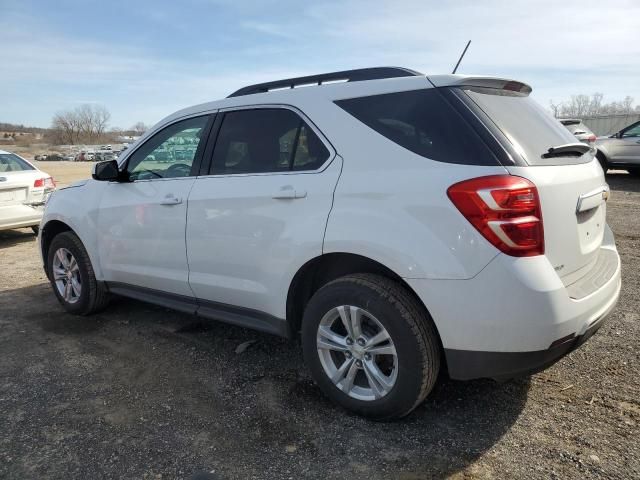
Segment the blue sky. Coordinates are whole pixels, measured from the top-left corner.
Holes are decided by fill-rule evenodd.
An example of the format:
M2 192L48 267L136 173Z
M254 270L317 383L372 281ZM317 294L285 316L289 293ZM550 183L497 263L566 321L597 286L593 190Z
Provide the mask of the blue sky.
M48 127L53 113L85 103L104 104L113 115L109 126L126 128L141 120L150 125L179 108L223 97L243 85L286 77L353 68L386 65L406 66L426 73L449 73L468 38L473 42L459 72L505 76L532 84L534 97L543 104L568 98L571 94L603 92L607 103L631 94L640 104L640 1L522 1L472 0L451 2L423 0L371 1L209 0L158 1L0 0L0 121Z

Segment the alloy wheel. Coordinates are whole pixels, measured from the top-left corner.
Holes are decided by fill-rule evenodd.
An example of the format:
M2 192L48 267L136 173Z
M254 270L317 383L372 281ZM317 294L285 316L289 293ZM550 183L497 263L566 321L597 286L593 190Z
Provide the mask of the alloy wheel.
M388 394L395 384L398 372L398 361L396 349L390 335L378 319L362 308L349 305L343 305L332 309L324 315L319 324L316 341L319 358L326 374L336 387L353 399L368 401L378 400Z
M64 248L59 248L55 253L52 264L52 272L57 290L61 297L68 303L72 304L78 302L80 298L82 290L82 283L78 264L75 258L71 252Z

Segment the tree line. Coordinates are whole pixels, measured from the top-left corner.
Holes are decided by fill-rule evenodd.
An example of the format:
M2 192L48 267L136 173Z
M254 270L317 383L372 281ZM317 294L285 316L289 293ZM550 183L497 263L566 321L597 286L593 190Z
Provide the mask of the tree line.
M604 95L601 93L595 93L590 96L582 94L580 95L572 95L568 100L557 103L550 101L550 108L555 118L562 118L575 117L580 118L596 116L615 115L621 115L637 113L640 114L640 105L634 106L634 99L630 96L626 96L622 101L614 101L607 103L603 102Z

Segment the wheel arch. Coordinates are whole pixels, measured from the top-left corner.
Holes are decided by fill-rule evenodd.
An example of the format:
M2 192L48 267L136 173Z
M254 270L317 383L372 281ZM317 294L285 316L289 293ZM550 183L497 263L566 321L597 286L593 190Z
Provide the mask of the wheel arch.
M333 252L320 255L306 262L293 277L288 290L286 306L286 317L290 336L294 337L299 333L303 315L306 305L315 292L327 283L335 279L346 275L358 273L371 273L381 275L391 279L402 285L419 303L428 314L429 310L414 290L403 278L388 267L377 261L361 255L350 253Z
M51 220L41 227L40 238L40 245L41 253L47 276L49 276L49 270L47 264L48 253L51 243L56 236L64 232L70 231L77 235L75 231L66 223L60 220Z

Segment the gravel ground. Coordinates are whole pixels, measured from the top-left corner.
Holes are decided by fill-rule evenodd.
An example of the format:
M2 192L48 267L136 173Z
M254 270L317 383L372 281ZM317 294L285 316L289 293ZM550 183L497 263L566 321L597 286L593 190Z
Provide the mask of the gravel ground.
M219 479L356 478L381 479L466 478L640 478L640 395L639 354L640 324L640 180L621 172L607 176L613 191L608 213L623 263L623 285L620 303L605 325L588 343L549 369L530 378L500 384L490 381L456 382L443 379L424 404L402 422L377 424L349 414L330 404L311 381L303 365L300 346L278 338L214 322L203 323L192 317L126 299L116 300L105 312L90 318L75 318L62 311L45 280L33 236L25 230L0 233L0 478L136 478L149 479L186 478L198 471L214 472ZM236 353L237 346L253 341L242 353ZM47 168L53 174L64 166Z

